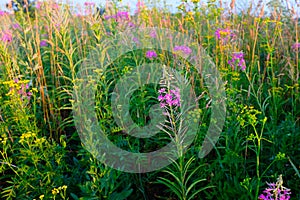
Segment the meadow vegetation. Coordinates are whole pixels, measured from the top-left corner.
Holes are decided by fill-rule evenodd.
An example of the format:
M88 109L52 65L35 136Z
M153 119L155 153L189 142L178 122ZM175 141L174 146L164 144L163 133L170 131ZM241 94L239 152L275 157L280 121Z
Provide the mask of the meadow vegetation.
M299 4L293 7L273 1L267 5L260 1L249 2L250 7L239 10L235 1L227 4L221 1L209 0L206 4L198 0L190 0L181 2L177 12L170 12L164 7L151 7L141 1L133 8L119 6L119 2L105 4L105 13L92 2L86 2L83 7L76 7L71 4L63 4L52 1L35 2L34 9L12 12L0 11L0 199L108 199L115 200L130 199L134 200L171 199L189 200L196 199L300 199L300 94L299 87L300 53ZM150 152L167 144L175 131L171 121L164 126L166 130L149 139L140 139L126 135L126 131L115 123L110 99L117 81L124 75L129 75L141 63L158 63L175 69L187 75L198 98L199 107L188 113L192 121L199 118L200 122L193 144L174 163L160 170L146 173L128 173L113 169L98 160L84 148L76 128L72 111L75 103L74 90L78 81L77 73L90 53L98 46L105 60L109 48L119 49L107 44L105 38L115 38L121 31L142 29L148 27L169 29L182 33L190 32L199 46L205 50L217 67L225 84L226 100L226 110L225 123L220 136L212 151L202 159L197 156L210 122L212 98L203 78L184 57L192 53L194 44L177 44L171 53L160 49L139 49L122 55L103 71L99 71L98 90L95 96L95 111L99 120L99 125L115 145L125 150L135 152ZM149 122L150 105L158 104L174 114L181 105L179 91L175 89L166 92L167 87L149 84L135 91L129 101L130 116L135 123L142 127ZM144 38L157 38L159 33L152 32ZM132 37L132 43L136 45L144 42Z

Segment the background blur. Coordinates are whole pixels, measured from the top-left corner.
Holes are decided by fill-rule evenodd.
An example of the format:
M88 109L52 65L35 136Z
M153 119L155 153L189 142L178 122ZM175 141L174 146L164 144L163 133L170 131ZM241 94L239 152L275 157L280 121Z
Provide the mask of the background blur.
M176 7L180 5L182 1L183 0L144 0L145 4L148 6L168 5L167 8L171 11L173 12L177 10ZM280 3L286 8L290 8L291 6L295 6L297 14L300 15L300 1L298 0L255 0L252 2L258 3L262 2L265 4L271 3L272 4L276 3ZM101 6L105 5L106 0L55 0L58 2L64 2L62 3L70 2L73 4L84 5L85 2L93 2L97 4L95 5ZM120 2L119 5L124 6L129 6L131 9L132 12L135 8L136 4L139 0L122 0L120 1L116 0L112 1L115 2ZM236 4L237 11L243 10L243 8L249 8L249 5L252 1L242 0L237 0L235 4ZM0 0L0 9L2 10L6 10L5 7L6 3L10 1L11 0ZM222 4L223 8L229 7L231 0L222 0ZM210 0L200 0L200 2L205 3L209 1ZM268 7L265 7L267 12L268 11ZM294 5L299 5L297 6Z

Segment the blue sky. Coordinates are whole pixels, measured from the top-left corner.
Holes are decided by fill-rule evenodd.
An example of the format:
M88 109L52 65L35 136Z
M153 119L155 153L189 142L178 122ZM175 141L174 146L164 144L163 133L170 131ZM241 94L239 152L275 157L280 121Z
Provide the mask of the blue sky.
M143 0L146 2L151 2L149 3L158 2L165 2L170 10L175 10L178 5L180 4L181 0ZM74 2L75 4L79 4L83 5L85 1L94 2L98 5L105 5L106 0L57 0L55 1L62 2ZM250 1L258 2L258 0L237 0L236 6L239 8L248 7ZM122 5L128 5L132 8L134 8L138 0L122 0ZM5 4L10 0L0 0L0 9L5 9ZM289 1L291 5L295 5L296 0L289 0ZM221 0L224 2L231 2L231 0ZM300 13L300 7L299 6L297 11L299 15ZM264 0L264 2L268 2L272 0ZM199 2L204 2L207 0L202 0Z
M74 2L75 4L79 4L83 5L86 1L90 2L94 2L98 5L105 5L106 0L57 0L60 2ZM131 7L135 7L137 0L122 0L122 4L124 5L128 5L127 4ZM180 0L165 0L166 3L172 5L170 6L174 7L174 8L180 4ZM8 0L0 0L0 8L3 9L5 8L5 4L10 1ZM144 1L147 2L147 0ZM156 2L158 1L156 0L155 0ZM150 0L149 2L151 2Z
M81 4L83 5L85 1L91 2L95 2L97 4L105 4L106 0L56 0L60 2L62 1L63 2L72 2L76 3ZM122 2L126 4L128 3L132 5L135 5L137 1L138 0L122 0ZM167 3L172 4L179 4L180 0L165 0ZM0 5L2 6L6 4L6 3L10 1L8 0L0 0ZM144 1L147 2L147 0ZM154 0L156 1L158 0Z
M177 9L175 8L180 5L181 0L144 0L144 3L145 1L147 5L152 4L155 2L160 2L161 6L162 5L164 4L161 2L165 2L168 6L168 10L169 9L173 11ZM61 2L71 2L75 4L78 4L83 6L84 2L88 1L89 2L93 2L97 4L95 5L105 5L106 0L56 0L54 1ZM125 5L123 6L129 5L133 11L135 7L138 0L122 0L122 1L121 5ZM0 10L5 10L5 4L10 1L8 0L0 0ZM202 0L202 2L204 1L206 0ZM47 0L43 0L45 1Z

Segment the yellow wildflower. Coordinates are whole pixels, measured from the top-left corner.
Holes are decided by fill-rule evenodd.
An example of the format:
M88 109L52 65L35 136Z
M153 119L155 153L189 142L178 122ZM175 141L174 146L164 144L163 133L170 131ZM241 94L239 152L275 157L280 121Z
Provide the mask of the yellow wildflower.
M193 13L194 12L187 12L185 18L186 21L193 21L194 20Z
M64 185L63 184L62 189L66 190L64 189L67 189L67 187L68 186Z
M57 195L59 192L60 191L56 188L54 188L53 190L52 188L52 193L53 195Z
M35 135L37 134L30 132L26 132L28 133L23 133L20 137L20 141L18 142L23 143L24 141L24 140L29 138L37 136Z

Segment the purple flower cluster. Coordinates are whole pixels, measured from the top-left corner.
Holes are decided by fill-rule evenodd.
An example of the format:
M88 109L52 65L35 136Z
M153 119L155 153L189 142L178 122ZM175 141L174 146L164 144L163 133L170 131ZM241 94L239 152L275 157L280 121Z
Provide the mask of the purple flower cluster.
M232 32L229 28L223 29L219 28L215 31L215 36L218 37L216 38L220 40L220 39L224 41L228 41L228 39L235 36L234 32L233 34Z
M292 45L292 49L295 51L296 51L300 50L300 43L296 43Z
M59 9L59 4L57 3L53 3L52 5L52 9L57 10Z
M158 99L160 102L160 107L163 108L167 106L175 106L180 107L180 93L179 88L177 88L174 90L170 90L170 93L167 93L165 88L161 88L159 91L159 94Z
M237 64L241 69L242 70L244 71L246 68L246 66L244 58L244 53L242 52L234 52L232 55L232 59L230 60L228 60L228 64L234 69Z
M128 22L128 26L131 28L133 28L137 26L132 22Z
M186 55L188 55L192 53L192 49L190 47L186 46L175 46L174 49L174 51L179 51Z
M135 37L133 37L132 40L134 43L139 44L140 44L139 39Z
M41 9L42 4L43 3L39 1L37 2L36 3L36 9L39 9L37 10Z
M23 84L22 82L21 87L18 91L18 93L20 96L21 100L28 99L29 101L32 95L32 92L28 91L27 93L28 88L29 90L29 86L28 82L25 86L24 83ZM14 82L17 83L20 81L18 79L14 79ZM12 89L13 88L9 89L12 90Z
M90 7L95 6L95 3L93 2L86 2L85 1L84 6L92 6Z
M12 32L9 30L5 30L7 31L3 31L1 35L1 41L8 43L12 42L13 36L12 37Z
M137 14L141 12L145 7L145 5L143 1L138 0L137 4L136 5L136 9L135 14Z
M45 40L41 40L40 42L40 46L43 47L47 46L48 45L46 41Z
M146 52L146 57L150 59L157 57L157 53L155 51L151 50L150 50Z
M259 200L289 200L290 198L290 193L291 195L290 189L287 188L277 184L273 183L267 183L269 187L264 190L263 192L264 193L259 196Z
M129 13L126 11L118 11L116 16L118 20L119 19L122 19L129 20Z
M126 11L118 11L116 15L107 16L103 17L107 20L112 18L118 20L116 21L125 20L129 20L129 13Z
M105 17L104 15L105 20L107 20L113 18L115 19L116 18L115 15L109 16L110 15L106 15Z
M157 37L156 32L157 31L152 30L154 31L151 31L149 35L150 35L151 38L156 38Z
M15 30L21 30L21 26L17 23L13 23L15 24L12 24L12 28Z
M5 11L1 11L0 9L0 17L5 16L7 13Z

